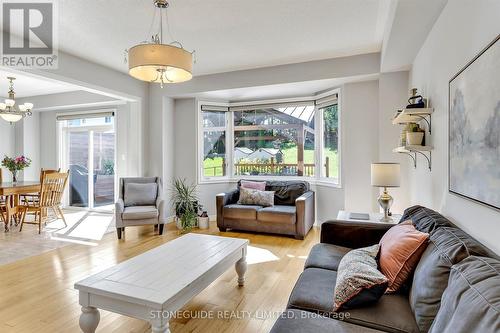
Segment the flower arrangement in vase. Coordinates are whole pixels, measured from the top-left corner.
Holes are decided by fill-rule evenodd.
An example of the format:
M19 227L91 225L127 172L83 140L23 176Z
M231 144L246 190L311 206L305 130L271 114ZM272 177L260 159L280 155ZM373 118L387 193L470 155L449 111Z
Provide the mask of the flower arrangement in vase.
M1 165L6 168L12 173L13 179L13 183L17 183L17 174L20 170L21 171L30 166L32 160L28 158L22 155L14 158L7 157L6 155L2 161Z

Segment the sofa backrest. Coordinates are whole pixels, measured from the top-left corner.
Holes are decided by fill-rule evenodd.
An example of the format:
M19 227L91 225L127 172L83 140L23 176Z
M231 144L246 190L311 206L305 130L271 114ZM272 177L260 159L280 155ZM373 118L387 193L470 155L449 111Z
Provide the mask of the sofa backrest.
M305 193L309 191L310 187L309 183L305 181L285 180L274 180L270 181L266 181L266 191L275 191L274 200L274 205L284 205L295 206L295 200ZM237 185L239 190L241 184L241 179Z
M495 258L470 256L452 267L450 275L448 285L442 297L440 309L430 329L430 333L467 333L474 332L489 333L500 332L500 261Z
M416 229L422 232L431 233L436 229L443 226L446 227L454 226L450 221L443 216L437 212L428 208L421 206L417 205L408 208L404 211L403 215L400 221L401 222L408 220L412 220L413 224L415 225Z
M410 305L415 317L417 323L421 332L428 332L429 329L439 310L442 295L447 287L450 273L452 266L473 255L488 256L488 250L463 231L454 227L441 227L436 229L430 234L429 243L420 260L415 270L410 291Z

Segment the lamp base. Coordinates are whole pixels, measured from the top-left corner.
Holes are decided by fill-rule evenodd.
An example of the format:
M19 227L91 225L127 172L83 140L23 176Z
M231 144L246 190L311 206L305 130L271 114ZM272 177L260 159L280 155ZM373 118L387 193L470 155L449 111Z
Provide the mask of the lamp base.
M385 186L384 189L383 193L379 196L378 200L379 206L383 209L384 213L384 217L379 221L383 222L391 222L393 221L391 217L389 216L389 212L393 202L393 197L388 194L387 189Z

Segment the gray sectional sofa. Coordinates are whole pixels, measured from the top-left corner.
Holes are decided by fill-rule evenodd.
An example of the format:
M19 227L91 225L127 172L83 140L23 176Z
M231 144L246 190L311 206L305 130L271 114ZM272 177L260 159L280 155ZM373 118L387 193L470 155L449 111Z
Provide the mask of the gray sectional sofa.
M385 232L391 225L376 223L357 223L334 221L324 222L321 231L321 243L314 246L305 264L305 268L292 291L287 308L282 317L278 319L271 331L273 333L298 332L302 333L315 332L362 332L447 333L500 332L500 258L435 211L419 206L414 206L406 210L401 221L411 219L418 230L430 233L429 243L405 289L397 294L386 294L375 304L362 308L352 309L340 314L332 312L334 291L338 265L343 255L353 248L365 247L377 243Z

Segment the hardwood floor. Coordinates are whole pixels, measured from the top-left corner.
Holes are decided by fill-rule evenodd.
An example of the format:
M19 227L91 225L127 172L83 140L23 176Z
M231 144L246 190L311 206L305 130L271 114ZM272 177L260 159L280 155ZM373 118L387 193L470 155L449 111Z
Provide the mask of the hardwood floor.
M127 228L125 238L118 242L115 234L106 234L98 246L71 245L6 265L0 267L0 332L5 333L35 332L40 333L71 332L80 332L78 322L80 311L77 292L72 288L75 282L171 240L179 236L174 224L169 224L163 236L154 235L151 227ZM302 271L305 259L311 247L319 241L319 229L312 229L304 241L286 237L234 232L219 233L214 223L204 233L233 237L248 238L250 243L245 287L237 288L237 273L233 270L228 271L184 307L181 318L176 318L170 322L171 332L268 332L274 323L275 319L274 313L284 310L290 293L299 275ZM101 319L97 332L135 333L150 332L150 325L145 322L101 310ZM208 314L213 315L215 319L199 318Z

